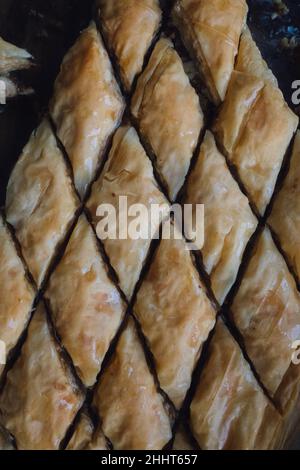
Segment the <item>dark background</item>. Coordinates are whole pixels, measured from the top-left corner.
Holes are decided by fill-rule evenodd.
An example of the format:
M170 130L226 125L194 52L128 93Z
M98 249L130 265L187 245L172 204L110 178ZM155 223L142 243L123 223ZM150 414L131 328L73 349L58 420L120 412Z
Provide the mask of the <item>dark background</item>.
M88 23L92 15L93 0L0 0L0 36L7 40L27 49L35 58L36 66L32 72L22 72L22 80L33 86L35 90L35 95L30 97L24 97L12 100L5 106L0 107L0 208L4 203L5 193L8 177L15 162L30 134L38 122L45 109L52 92L53 83L63 56L80 32ZM281 46L282 39L295 37L300 45L300 0L284 0L290 10L289 14L271 19L276 11L273 0L248 0L250 9L249 24L256 40L265 58L277 77L288 102L290 102L292 92L291 87L292 80L300 79L300 46L293 49L286 49ZM163 1L168 4L168 0Z

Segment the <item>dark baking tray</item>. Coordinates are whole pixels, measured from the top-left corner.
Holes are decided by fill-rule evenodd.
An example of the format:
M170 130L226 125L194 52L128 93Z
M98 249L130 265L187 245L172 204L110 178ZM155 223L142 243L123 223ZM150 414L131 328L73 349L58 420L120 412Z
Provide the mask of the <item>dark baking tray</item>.
M27 49L34 56L36 65L32 71L22 73L21 79L34 87L35 95L12 100L5 106L0 106L0 207L4 205L6 186L12 168L30 134L47 108L48 101L52 93L53 83L63 56L78 35L80 30L84 28L91 19L94 0L26 0L0 0L0 36L7 40ZM248 23L256 41L265 59L278 79L280 87L291 107L299 114L299 108L291 102L293 80L300 80L300 0L284 0L289 10L288 14L276 16L276 8L273 0L248 0L250 10ZM291 48L283 47L282 43L292 40L296 47ZM291 446L295 449L300 449L300 435ZM168 6L172 5L172 0L162 0L163 5Z

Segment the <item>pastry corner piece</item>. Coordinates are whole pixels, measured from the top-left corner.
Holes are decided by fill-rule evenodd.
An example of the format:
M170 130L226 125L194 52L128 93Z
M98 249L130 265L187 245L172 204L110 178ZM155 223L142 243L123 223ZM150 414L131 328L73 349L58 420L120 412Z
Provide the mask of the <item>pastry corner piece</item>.
M170 441L172 434L169 417L165 409L162 396L158 392L153 377L148 367L142 346L133 320L130 318L120 337L115 351L106 369L102 375L94 396L94 405L97 409L101 418L104 432L111 442L115 450L160 450Z
M186 47L192 54L199 66L200 72L209 91L212 99L216 105L223 101L225 97L228 85L234 66L235 60L238 50L241 32L245 26L248 9L246 0L176 0L173 10L173 19L181 35L183 41Z
M22 250L23 255L29 269L37 285L41 286L58 246L62 241L73 219L79 203L62 154L58 146L50 125L47 119L44 119L40 125L32 134L13 170L9 180L6 196L6 213L8 222L13 226Z
M27 278L23 264L18 254L10 233L0 213L0 296L1 300L0 307L0 346L1 350L0 373L0 377L10 352L16 345L29 320L31 314L35 293Z
M133 310L140 324L154 358L155 366L160 386L168 395L177 409L180 409L191 383L192 375L204 343L215 324L216 312L208 297L203 283L193 263L192 257L183 238L178 236L179 232L175 228L175 236L170 239L162 239L156 252L149 271L140 288Z
M156 45L151 55L148 65L138 80L136 89L132 99L132 111L144 140L154 157L154 163L166 187L170 199L175 200L178 193L183 185L204 123L203 115L198 96L191 85L183 67L181 59L175 50L171 41L163 37Z
M78 388L67 366L61 358L59 349L49 327L43 302L38 307L30 324L27 338L22 348L21 354L11 370L9 371L5 385L0 398L1 419L4 425L16 439L17 448L21 450L53 450L58 449L82 402L82 393Z
M292 366L293 350L293 343L299 339L300 325L300 295L297 289L295 281L289 271L285 261L273 242L269 229L265 229L259 238L231 308L233 318L243 338L246 350L263 383L271 395L275 395L288 370Z
M107 445L105 437L100 427L95 429L91 419L86 412L82 412L77 423L73 434L67 446L66 450L107 450Z
M83 214L79 219L66 248L64 255L50 279L45 296L49 303L54 322L63 345L71 356L75 368L80 378L86 386L92 386L95 382L105 355L119 327L125 312L125 305L117 288L109 278L106 266L99 251L96 238L92 228Z
M281 430L282 420L280 415L266 397L256 380L238 345L223 322L219 320L213 337L208 350L208 359L200 376L199 382L191 406L191 428L202 450L269 450L276 449Z
M60 72L55 83L54 94L50 106L50 112L56 127L58 137L64 146L70 160L73 169L75 185L81 197L84 198L87 190L94 177L97 170L102 161L109 140L120 121L124 110L124 102L114 75L109 58L95 24L92 22L88 28L83 31L73 46L66 55L61 66Z
M276 197L268 222L275 232L279 240L280 244L288 259L289 263L300 281L300 241L299 237L300 231L300 132L298 130L294 143L288 174L284 181L281 189Z
M266 209L272 197L278 177L287 150L298 124L298 118L289 108L281 92L276 85L276 81L263 60L248 30L242 36L236 69L232 74L225 100L216 119L213 130L230 163L236 168L240 179L247 193L260 215L264 215Z
M189 176L186 186L185 204L192 204L193 213L196 217L196 204L203 204L205 213L204 238L204 245L200 247L205 268L210 277L212 290L218 302L222 305L236 279L246 247L257 226L257 220L251 210L247 197L243 194L228 168L225 158L219 151L212 133L208 130L204 137L196 163Z
M118 277L120 286L129 300L132 295L147 257L150 246L152 234L144 238L134 239L130 234L130 224L135 221L135 217L128 215L128 232L123 236L121 232L124 227L121 219L134 204L142 204L149 214L153 205L159 206L163 218L169 214L169 206L154 177L152 164L145 152L133 127L123 126L114 135L113 142L109 157L99 178L93 185L91 196L87 203L98 237L102 239L106 253ZM109 204L114 209L116 216L116 233L111 235L101 229L102 224L106 225L105 216L98 216L102 204ZM160 224L158 220L153 225L154 230L158 230Z
M107 43L111 49L116 59L124 87L129 93L137 75L141 72L146 54L160 26L162 13L159 4L159 0L113 0L97 0L97 4L101 26Z
M25 50L14 45L6 41L0 37L0 75L6 75L11 72L20 70L25 69L30 67L32 63L32 57L30 53Z

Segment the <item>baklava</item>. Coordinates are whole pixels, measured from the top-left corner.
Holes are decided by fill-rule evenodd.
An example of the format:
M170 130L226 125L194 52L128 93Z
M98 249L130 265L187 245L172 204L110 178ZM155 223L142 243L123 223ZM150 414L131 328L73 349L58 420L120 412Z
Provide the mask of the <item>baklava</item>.
M167 39L160 39L156 45L148 64L138 81L132 101L132 111L144 140L154 156L156 166L166 186L170 200L175 200L178 193L184 183L203 124L203 115L198 96L190 84L181 60L174 48L172 42Z
M89 27L83 31L77 41L64 58L60 72L55 83L54 94L50 106L50 112L56 127L57 134L67 153L73 169L75 186L83 199L87 190L95 175L96 171L104 157L104 153L110 138L117 127L123 114L124 104L108 55L94 23L91 23Z
M132 86L135 79L142 70L146 54L160 26L162 13L159 4L158 0L120 0L97 0L97 5L99 13L99 18L106 40L108 46L112 51L117 61L123 85L126 91L130 92Z
M49 122L45 119L31 137L13 171L8 184L6 202L6 213L8 222L14 227L16 236L20 244L23 256L38 287L43 283L49 267L59 245L63 241L67 231L71 224L79 204L68 170L61 151L58 146Z
M87 203L95 228L99 237L104 236L103 242L106 253L118 277L121 288L129 300L132 296L133 292L146 259L151 240L150 238L134 240L125 234L124 238L117 236L120 232L122 220L122 207L120 207L120 197L127 197L126 203L128 208L135 204L144 204L149 211L154 203L161 207L162 218L166 217L169 212L168 202L159 188L154 176L151 162L147 156L133 127L123 126L115 134L108 160L98 180L93 184L91 196ZM117 216L116 221L117 237L106 237L104 232L102 236L97 229L98 224L101 223L101 217L97 216L98 209L101 204L110 204L115 208ZM159 219L153 229L159 229ZM135 218L132 216L129 222Z

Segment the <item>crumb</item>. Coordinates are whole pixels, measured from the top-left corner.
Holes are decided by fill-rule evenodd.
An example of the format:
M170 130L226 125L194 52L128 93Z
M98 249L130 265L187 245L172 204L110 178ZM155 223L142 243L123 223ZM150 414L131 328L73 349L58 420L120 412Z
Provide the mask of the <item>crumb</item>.
M297 47L299 46L299 41L296 36L292 36L289 40L287 37L284 37L281 41L281 46L285 49L289 49L293 50Z
M289 13L289 9L285 3L281 0L273 0L273 3L277 11L277 16L276 16L273 18L273 14L272 17L272 19L274 19L277 17L279 16L283 16Z

